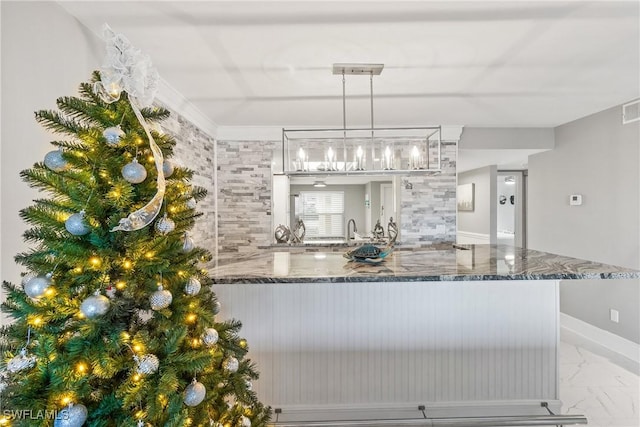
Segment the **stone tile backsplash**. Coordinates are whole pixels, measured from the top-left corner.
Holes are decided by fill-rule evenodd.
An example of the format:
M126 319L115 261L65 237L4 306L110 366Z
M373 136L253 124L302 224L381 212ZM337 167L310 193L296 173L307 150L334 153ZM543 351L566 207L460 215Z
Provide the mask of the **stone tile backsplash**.
M419 175L402 178L409 183L411 188L401 185L400 196L401 203L400 212L401 241L403 245L412 246L427 246L445 243L455 243L456 239L456 176L457 144L453 142L443 142L441 153L442 158L441 173L430 175Z
M216 238L216 202L215 179L215 139L172 110L170 108L171 116L161 124L163 131L175 138L177 142L172 160L176 166L186 167L194 171L192 184L208 189L208 194L206 198L198 203L197 210L203 214L196 222L190 234L196 245L207 249L215 256L217 251Z
M272 239L271 208L271 183L273 154L276 148L277 141L217 141L218 218L218 257L222 259L257 251L259 247L270 243Z

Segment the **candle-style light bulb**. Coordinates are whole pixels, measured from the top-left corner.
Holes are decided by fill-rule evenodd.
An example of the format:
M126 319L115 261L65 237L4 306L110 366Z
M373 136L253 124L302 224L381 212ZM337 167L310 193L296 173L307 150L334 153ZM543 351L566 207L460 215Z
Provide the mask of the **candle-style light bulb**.
M297 169L301 171L304 171L305 169L305 152L303 148L301 146L298 151L298 165Z
M384 154L386 163L385 165L385 169L392 169L391 164L391 150L389 146L386 146Z
M363 157L364 153L362 147L363 146L358 146L356 152L356 170L364 170L363 163Z
M417 146L413 146L413 148L411 154L411 168L414 169L419 169L421 165L420 164L420 154L418 149Z
M334 162L334 152L332 148L333 147L329 147L327 151L328 169L329 170L334 170L333 164Z

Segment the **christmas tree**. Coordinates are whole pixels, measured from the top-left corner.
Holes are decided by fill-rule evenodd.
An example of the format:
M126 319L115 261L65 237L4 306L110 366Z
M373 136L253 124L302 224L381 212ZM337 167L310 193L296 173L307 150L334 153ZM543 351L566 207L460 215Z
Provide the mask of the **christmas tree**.
M62 137L51 143L58 148L45 155L44 161L21 173L25 182L49 195L21 211L21 216L30 226L23 238L34 247L14 258L27 269L20 286L2 282L8 298L2 307L15 321L1 330L0 339L4 358L0 364L0 425L75 427L82 426L262 426L268 421L269 411L258 400L250 385L258 375L251 361L245 358L248 343L239 337L239 321L215 321L220 306L209 286L210 280L200 264L212 259L209 251L195 245L188 233L198 217L197 202L206 196L206 190L190 184L193 172L170 161L176 140L162 132L158 124L169 116L168 110L151 105L158 76L148 60L123 37L106 28L107 61L100 71L95 71L91 82L81 83L78 97L59 97L56 111L37 111L37 122Z

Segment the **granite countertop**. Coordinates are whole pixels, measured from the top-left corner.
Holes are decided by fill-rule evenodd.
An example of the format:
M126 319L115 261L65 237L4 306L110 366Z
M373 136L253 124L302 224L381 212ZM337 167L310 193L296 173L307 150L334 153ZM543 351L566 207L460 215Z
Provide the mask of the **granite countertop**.
M374 282L419 281L544 280L567 279L615 279L640 278L640 271L542 252L501 245L456 245L445 249L432 249L396 250L380 264L351 263L338 252L294 253L283 251L257 253L215 268L209 272L214 282L219 284L236 283L303 283L326 282Z

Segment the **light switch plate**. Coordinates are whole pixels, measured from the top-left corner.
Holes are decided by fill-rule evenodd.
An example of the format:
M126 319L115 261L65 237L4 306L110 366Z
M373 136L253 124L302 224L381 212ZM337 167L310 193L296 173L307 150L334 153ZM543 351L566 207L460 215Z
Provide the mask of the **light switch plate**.
M614 309L610 309L610 320L615 323L619 323L619 311Z

